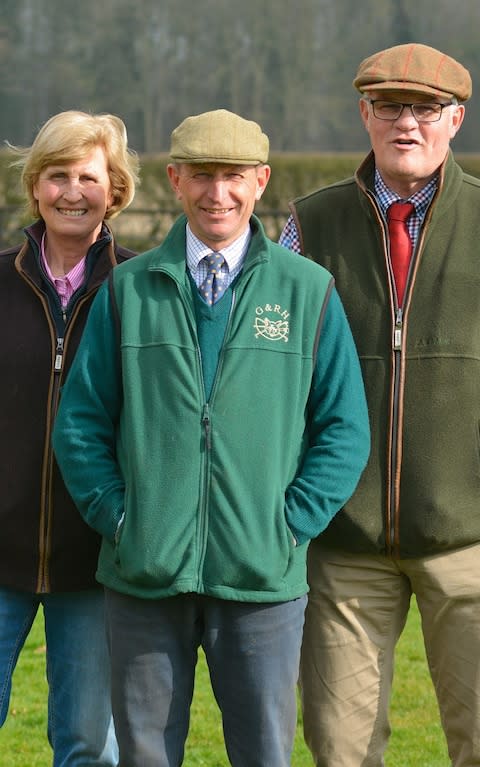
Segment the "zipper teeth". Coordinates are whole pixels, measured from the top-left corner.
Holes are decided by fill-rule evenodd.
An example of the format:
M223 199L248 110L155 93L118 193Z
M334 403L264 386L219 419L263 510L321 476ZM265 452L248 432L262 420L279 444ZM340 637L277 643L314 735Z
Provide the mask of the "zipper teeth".
M211 388L210 395L207 401L203 371L202 356L197 336L197 356L198 356L204 403L202 409L202 423L205 437L206 455L204 470L204 486L202 504L201 534L200 539L202 551L198 561L197 584L200 580L200 573L203 568L206 548L206 537L205 533L206 525L208 503L209 487L210 463L210 458L212 446L211 433L210 410L211 404L213 403L218 382L221 372L225 342L227 336L230 328L236 300L235 288L232 292L232 301L226 325L224 337L219 356L213 384Z
M390 469L390 518L389 533L390 537L389 548L392 554L395 548L395 527L396 517L397 495L395 487L396 481L398 454L399 422L399 394L400 376L401 352L397 349L394 353L394 363L395 367L394 374L394 389L393 404L392 423L391 446Z
M38 585L41 592L48 592L50 588L48 566L48 559L50 551L50 540L52 520L52 486L53 464L53 450L51 446L51 436L58 403L64 355L64 337L57 336L52 373L52 383L49 404L50 417L48 421L46 439L48 446L44 454L44 465L42 469L44 480L43 502L42 519L40 530L41 541L39 546L40 554Z

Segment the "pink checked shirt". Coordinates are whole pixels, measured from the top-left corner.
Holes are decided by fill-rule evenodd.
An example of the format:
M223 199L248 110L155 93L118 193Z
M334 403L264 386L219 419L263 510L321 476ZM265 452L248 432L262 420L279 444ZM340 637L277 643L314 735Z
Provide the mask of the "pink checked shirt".
M61 301L62 308L65 308L73 294L83 283L85 275L85 271L86 257L82 258L64 277L55 277L52 273L48 264L45 253L45 233L41 242L41 256L43 265L47 275L56 289Z

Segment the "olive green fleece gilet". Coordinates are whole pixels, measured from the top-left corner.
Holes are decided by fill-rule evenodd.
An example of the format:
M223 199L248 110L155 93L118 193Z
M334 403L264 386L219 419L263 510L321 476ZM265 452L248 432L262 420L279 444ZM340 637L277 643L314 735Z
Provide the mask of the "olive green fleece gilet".
M439 191L427 215L419 240L404 318L403 351L394 352L393 345L396 315L387 277L386 226L373 199L374 166L371 154L354 177L296 200L292 205L305 254L332 272L352 329L363 370L372 430L371 458L355 494L321 537L326 545L348 551L390 553L403 557L423 556L480 542L480 180L465 175L449 154L441 173ZM392 413L399 414L397 442ZM394 484L395 466L399 469L399 485Z

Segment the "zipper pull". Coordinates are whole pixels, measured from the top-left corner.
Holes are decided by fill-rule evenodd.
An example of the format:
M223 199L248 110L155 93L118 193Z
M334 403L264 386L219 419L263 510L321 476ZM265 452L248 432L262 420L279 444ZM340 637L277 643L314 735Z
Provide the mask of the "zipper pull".
M402 344L402 309L398 307L396 315L396 319L394 331L394 337L393 350L401 350Z
M210 450L211 448L211 437L210 426L209 407L207 402L203 409L202 420L202 424L204 428L205 432L206 444L207 449Z
M64 347L64 338L57 338L57 342L54 367L55 372L58 372L62 370L63 357Z

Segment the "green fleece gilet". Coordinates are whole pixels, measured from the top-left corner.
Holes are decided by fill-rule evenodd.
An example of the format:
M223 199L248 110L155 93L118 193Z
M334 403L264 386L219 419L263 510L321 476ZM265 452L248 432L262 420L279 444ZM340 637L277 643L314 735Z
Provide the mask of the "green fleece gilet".
M324 529L354 490L369 453L368 417L359 364L350 330L329 272L266 239L259 220L252 216L252 238L243 270L232 289L231 308L210 394L206 394L192 291L185 263L185 217L181 217L161 246L135 259L128 269L115 269L111 294L105 288L98 297L73 370L62 396L54 437L55 450L70 491L86 521L104 535L98 570L98 580L117 591L154 599L189 591L231 600L265 602L286 601L306 593L306 542ZM115 338L112 309L118 307L119 337Z
M117 450L124 477L134 478L135 498L129 499L117 551L123 574L134 592L136 579L141 578L142 588L158 589L158 596L180 591L195 591L223 598L264 601L269 591L271 601L295 598L305 592L305 547L296 547L285 520L284 494L297 472L305 447L305 406L311 384L323 304L331 277L325 270L301 270L298 258L289 259L277 246L253 251L236 286L235 311L231 313L210 398L206 400L197 334L195 313L185 268L184 221L173 230L164 245L137 259L130 270L118 270L114 276L115 295L121 318L122 370L128 408L123 409ZM117 579L104 545L98 573L114 587ZM149 563L149 552L162 551L161 562ZM138 556L138 547L144 552L145 563ZM269 260L269 268L255 268Z

